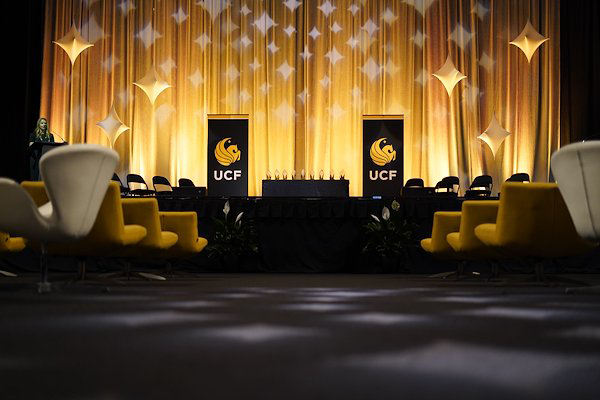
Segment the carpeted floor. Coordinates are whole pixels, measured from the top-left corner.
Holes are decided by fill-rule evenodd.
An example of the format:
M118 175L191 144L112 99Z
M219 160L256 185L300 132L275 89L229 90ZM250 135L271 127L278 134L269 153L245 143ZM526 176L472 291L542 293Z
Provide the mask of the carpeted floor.
M597 399L600 392L600 294L565 294L564 286L548 287L536 285L487 283L480 281L439 281L422 276L390 275L195 274L160 282L130 281L123 285L111 284L106 292L98 285L65 285L59 292L38 296L26 283L35 281L34 275L14 279L0 278L0 399L76 399L103 400L136 399L482 399ZM600 276L588 276L589 283L600 283Z

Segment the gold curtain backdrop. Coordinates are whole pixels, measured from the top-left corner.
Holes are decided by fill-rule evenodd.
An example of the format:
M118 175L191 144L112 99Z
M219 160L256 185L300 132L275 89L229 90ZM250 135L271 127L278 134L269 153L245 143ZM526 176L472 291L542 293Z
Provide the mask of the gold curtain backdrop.
M181 177L191 178L198 185L207 185L207 114L248 114L250 118L249 145L249 195L260 195L265 172L301 170L339 174L342 170L350 181L351 196L362 194L362 115L405 115L404 177L422 177L431 186L446 175L458 175L464 188L476 175L489 174L499 183L515 172L528 172L534 180L547 181L550 156L559 146L559 2L554 0L301 0L203 0L86 0L58 0L46 2L45 39L40 116L49 117L50 128L71 143L112 144L97 123L105 119L113 105L120 119L130 128L119 136L113 148L122 156L118 171L122 177L127 173L139 173L149 182L154 175L162 175L174 182ZM528 20L548 41L540 46L529 63L522 50L508 43L520 34ZM92 46L80 54L73 65L66 53L54 43L67 34L73 24ZM488 126L493 116L510 133L495 155L478 137ZM153 67L161 79L172 85L158 96L154 105L136 83ZM441 82L432 75L444 65L448 54L458 70L466 75L449 96Z

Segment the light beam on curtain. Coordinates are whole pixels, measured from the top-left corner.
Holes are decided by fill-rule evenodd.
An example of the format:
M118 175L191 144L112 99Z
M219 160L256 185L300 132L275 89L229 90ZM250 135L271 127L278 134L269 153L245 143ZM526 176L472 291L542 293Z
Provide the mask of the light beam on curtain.
M249 193L258 195L267 170L301 170L339 174L343 170L351 183L351 195L361 195L361 115L366 114L405 114L405 177L422 177L429 186L447 175L459 175L463 187L478 174L488 173L499 183L515 172L528 172L536 180L547 180L550 154L559 146L559 2L508 0L330 0L278 1L246 0L146 0L88 1L58 0L47 3L44 58L40 114L49 118L51 129L72 142L109 143L97 124L109 114L112 105L129 130L116 139L115 148L121 155L120 173L140 173L149 181L153 175L164 175L172 181L185 176L205 186L207 170L207 114L250 114ZM73 23L93 46L81 54L71 69L70 59L51 42L65 35ZM520 49L508 44L522 31L528 19L542 35L551 38L536 51L530 63ZM160 94L153 105L133 83L141 79L152 66L171 87ZM494 116L510 134L495 155L478 137L487 127ZM448 95L442 83L431 76L445 64L448 54L458 70L467 76Z

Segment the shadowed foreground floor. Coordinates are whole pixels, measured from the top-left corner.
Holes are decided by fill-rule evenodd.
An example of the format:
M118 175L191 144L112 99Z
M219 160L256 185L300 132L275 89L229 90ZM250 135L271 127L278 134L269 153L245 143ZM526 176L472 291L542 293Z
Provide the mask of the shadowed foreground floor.
M5 399L79 399L102 400L133 399L320 399L427 399L431 398L488 399L597 399L600 380L600 294L565 294L564 287L511 285L497 286L480 282L439 281L420 276L392 275L233 275L197 274L162 282L129 281L126 285L111 284L107 293L99 286L68 286L58 293L40 295L8 278L0 280L0 398Z

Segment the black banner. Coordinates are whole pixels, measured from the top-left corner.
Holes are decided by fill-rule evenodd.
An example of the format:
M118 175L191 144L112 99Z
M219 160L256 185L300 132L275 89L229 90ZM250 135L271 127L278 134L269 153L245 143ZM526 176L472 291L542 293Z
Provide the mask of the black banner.
M403 184L403 144L404 122L401 116L395 117L387 117L383 116L373 117L364 116L363 121L363 196L368 197L377 196L390 197L400 195Z
M233 119L229 118L223 119L208 117L208 147L207 152L208 166L207 195L212 196L248 196L248 118L242 118Z

